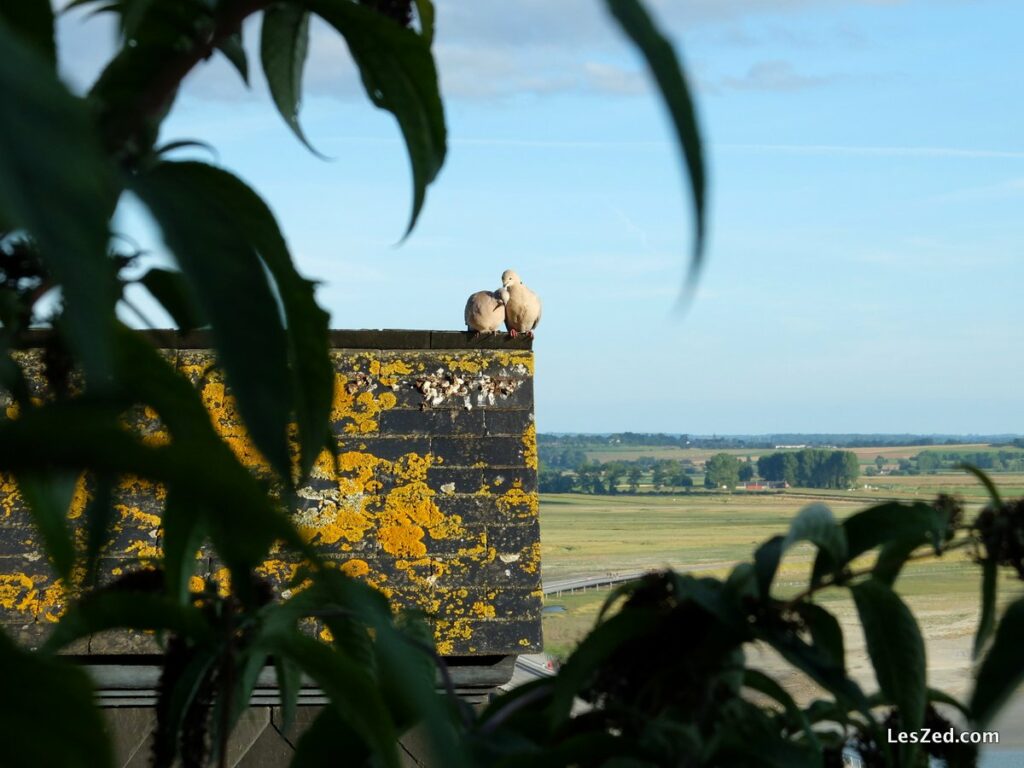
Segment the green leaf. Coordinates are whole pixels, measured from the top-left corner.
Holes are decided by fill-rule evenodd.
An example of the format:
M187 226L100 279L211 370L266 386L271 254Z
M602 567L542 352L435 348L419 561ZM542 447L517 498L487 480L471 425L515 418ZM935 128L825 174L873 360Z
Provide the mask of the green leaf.
M248 86L249 82L248 62L246 52L244 48L241 31L236 33L225 38L219 43L217 47L228 60L240 75L244 83Z
M613 654L626 642L653 629L659 621L656 610L644 607L637 607L621 611L595 628L582 640L554 679L554 690L552 699L548 707L548 716L553 725L557 727L569 717L573 702L584 684L609 656Z
M53 653L84 637L110 629L169 630L194 639L208 639L210 631L205 619L198 609L190 605L183 606L160 594L120 588L116 585L95 591L70 606L44 644L43 649Z
M294 722L298 699L300 680L300 671L295 662L285 657L274 657L274 663L281 700L282 716L282 731L287 731Z
M857 684L848 678L844 669L837 662L834 652L829 652L823 647L806 643L800 637L775 625L757 626L757 636L776 650L791 664L834 695L837 701L848 710L855 709L864 713L868 712L867 699Z
M17 0L0 4L0 23L5 23L9 29L34 47L52 66L56 66L56 49L54 39L54 17L50 0Z
M997 508L1002 506L1003 503L997 487L990 477L981 469L973 465L967 463L963 463L958 466L973 475L983 483L987 490L993 503Z
M7 768L36 768L40 766L60 766L64 768L107 768L113 765L113 757L103 720L94 703L92 685L85 673L73 664L61 659L20 649L0 630L0 720L3 724L4 734L2 761Z
M844 640L841 628L838 621L830 612L818 605L807 602L796 603L795 609L807 626L813 645L821 650L832 663L840 668L845 670L845 657Z
M706 211L705 198L706 174L700 133L693 101L685 74L672 44L660 31L639 0L605 0L607 7L627 37L635 44L647 63L664 100L675 129L676 135L687 167L695 221L695 239L687 284L692 288L702 266L706 228Z
M99 146L84 102L71 96L45 61L0 24L0 101L4 106L0 113L0 219L13 228L23 228L35 238L46 264L63 291L65 323L61 326L74 352L79 356L94 387L102 388L110 361L110 338L117 295L111 261L107 258L107 222L114 197L110 170Z
M194 290L199 303L211 324L218 357L252 440L283 479L291 478L287 433L292 395L288 364L287 339L271 286L238 214L239 200L223 197L204 184L203 164L191 162L161 162L136 178L133 188L162 229L163 237Z
M236 236L245 239L257 252L272 276L285 313L288 354L290 362L291 388L299 431L302 475L306 474L327 442L334 384L334 372L329 356L329 315L315 303L314 283L299 275L273 214L261 198L240 179L220 169L198 162L174 163L176 174L186 177L193 194L207 197L211 206L214 200L232 203L222 209L222 215L233 221L237 229Z
M86 523L85 583L91 586L95 585L101 551L107 543L110 530L112 526L114 510L112 498L113 483L110 477L104 475L96 478L95 487L87 504L84 514Z
M825 558L828 570L835 571L845 563L847 558L847 543L844 529L837 524L830 509L825 504L815 503L803 508L792 521L790 529L785 538L775 536L755 551L755 566L759 587L763 596L767 597L781 558L790 547L799 542L806 541L813 543L819 549L819 556Z
M889 587L873 578L850 587L857 608L867 647L881 691L899 709L903 728L913 733L923 725L927 698L925 647L917 622L909 609ZM913 764L909 753L916 751L917 744L910 744L905 765Z
M355 664L344 655L313 639L294 633L267 637L267 642L274 654L282 654L291 659L316 681L330 699L333 707L363 743L387 766L398 768L397 735L393 723L375 682L363 668Z
M911 549L930 540L937 551L941 547L947 524L947 515L931 506L920 502L909 504L898 502L891 502L868 508L845 519L841 524L844 531L848 549L842 565L878 546L891 542L898 543L908 542L913 543ZM812 583L818 584L829 568L829 563L826 557L819 555L815 562ZM898 551L891 548L882 572L890 572L897 564L891 561Z
M980 618L973 645L972 658L976 660L980 655L995 626L996 601L998 582L997 562L991 557L986 557L982 562L982 586Z
M302 94L302 78L308 50L309 30L309 13L298 5L278 3L267 8L262 19L260 48L262 65L273 100L279 112L299 140L315 154L320 155L312 146L302 130L298 117Z
M917 548L921 542L913 539L905 539L888 542L881 547L875 564L872 570L872 577L889 586L893 586L908 558Z
M428 45L432 45L434 36L435 18L435 9L432 0L415 0L415 4L420 27L420 33L426 41Z
M346 765L365 765L370 755L370 748L358 735L351 726L333 707L324 707L311 724L302 734L297 743L294 755L290 763L291 768L336 768L339 764L338 755L344 755Z
M185 276L180 272L156 268L151 268L138 280L168 313L179 328L185 331L204 326L206 322Z
M446 151L446 129L435 64L427 40L412 30L403 28L375 10L344 0L312 0L308 6L339 32L345 39L351 54L360 71L365 89L374 105L395 115L406 143L411 163L414 189L412 212L406 235L412 231L424 202L427 187L437 176L444 162Z
M206 520L213 516L202 505L184 497L177 487L171 487L168 492L161 520L163 532L163 563L166 575L167 595L178 604L185 604L189 599L189 583L195 571L195 554L201 545L208 527Z
M19 472L16 477L20 493L28 505L49 557L61 579L68 584L75 558L75 550L67 520L67 516L77 481L78 473L62 472Z
M783 706L790 719L801 727L807 737L808 742L816 749L820 749L820 743L805 714L797 705L791 696L772 678L757 669L745 669L743 685L773 699Z
M1024 655L1020 652L1024 644L1024 599L1019 599L1008 606L999 623L992 645L986 654L977 673L976 684L969 703L973 722L981 728L990 723L1024 679Z
M152 756L152 768L171 768L178 751L178 745L186 715L195 700L200 688L211 673L213 666L218 660L217 649L211 645L194 650L184 667L168 679L166 685L160 686L160 697L157 703L157 728L153 735L154 746Z

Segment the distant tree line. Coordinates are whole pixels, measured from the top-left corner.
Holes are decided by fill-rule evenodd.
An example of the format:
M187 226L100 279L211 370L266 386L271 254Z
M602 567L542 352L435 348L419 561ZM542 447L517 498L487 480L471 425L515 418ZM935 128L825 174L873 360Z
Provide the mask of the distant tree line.
M965 452L967 451L947 451L930 450L919 453L915 458L916 468L919 473L928 473L947 470L955 470L962 464L966 463L988 471L1024 472L1024 452L1011 450Z
M621 493L637 493L642 482L656 492L668 492L691 488L694 484L694 476L700 472L692 461L660 460L649 457L642 457L634 461L592 462L585 459L577 462L578 457L571 453L555 452L552 463L546 460L542 450L539 478L539 490L544 493L575 493L615 495Z
M856 455L852 451L817 449L804 449L794 452L777 452L760 457L757 462L758 474L767 481L783 481L794 486L814 488L832 488L839 489L848 488L855 484L860 474L860 465Z

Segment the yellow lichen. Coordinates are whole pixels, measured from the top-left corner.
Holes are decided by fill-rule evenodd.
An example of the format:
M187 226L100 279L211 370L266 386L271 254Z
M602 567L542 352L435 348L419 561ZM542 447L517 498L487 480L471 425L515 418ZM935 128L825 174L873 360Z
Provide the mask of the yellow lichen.
M476 601L472 606L471 611L477 616L481 618L494 618L496 614L495 606L481 601Z
M514 514L519 517L530 518L538 516L539 507L539 496L535 493L526 493L520 485L516 485L501 495L497 497L496 502L498 509L503 513L509 515Z
M67 515L68 519L72 520L80 518L89 500L90 496L86 487L85 476L83 472L77 479L71 503Z
M370 573L370 567L364 560L354 559L345 562L340 566L340 570L346 575L353 578L357 578L365 576Z
M538 460L536 428L532 422L525 432L522 438L522 442L524 447L524 462L527 468L534 470L538 470Z

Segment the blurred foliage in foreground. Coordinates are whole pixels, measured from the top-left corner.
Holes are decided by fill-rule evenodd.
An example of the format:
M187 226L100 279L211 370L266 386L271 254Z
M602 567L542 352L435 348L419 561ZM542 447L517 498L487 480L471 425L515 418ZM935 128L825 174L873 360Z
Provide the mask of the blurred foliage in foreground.
M70 5L118 16L121 46L85 96L72 95L57 78L53 12L45 0L0 3L0 325L0 385L16 407L0 421L0 469L13 474L30 506L51 563L75 598L42 650L28 652L0 634L0 716L5 726L5 764L109 766L112 758L86 676L57 653L80 638L114 627L158 631L166 640L153 765L198 765L225 760L225 743L265 663L275 665L287 715L293 713L300 674L309 676L331 700L298 743L294 765L399 765L395 739L417 723L425 727L440 765L836 765L844 744L857 748L871 765L922 765L924 749L886 743L885 730L945 722L936 707L954 707L972 727L988 724L1024 674L1024 603L1015 603L996 621L995 592L999 566L1024 574L1024 505L997 498L970 524L954 502L882 505L837 523L824 506L809 507L723 581L663 572L621 589L598 624L555 677L520 687L479 714L434 689L438 662L416 617L395 617L381 594L326 567L296 534L282 510L326 441L332 382L327 351L327 315L315 302L312 282L299 275L273 215L257 193L226 169L171 157L186 141L159 143L161 127L188 72L211 56L223 55L248 79L241 24L252 15L261 17L260 57L275 105L300 140L308 144L297 119L311 15L319 17L345 39L372 104L394 114L408 149L414 189L411 229L445 157L446 127L431 46L435 13L430 0L294 0L77 0ZM892 588L906 560L971 547L981 567L982 611L976 646L980 661L976 690L965 705L926 687L923 643L916 621ZM250 476L215 433L197 395L150 344L120 322L115 312L132 282L149 291L183 329L207 325L250 436L277 475L271 484ZM692 102L675 51L637 0L604 0L609 12L646 61L666 104L690 181L696 223L690 282L700 268L704 227L704 168ZM97 588L95 565L111 519L107 489L126 473L157 480L167 489L163 567ZM881 689L869 695L847 677L839 624L813 598L826 588L852 591ZM140 258L112 235L111 218L125 194L138 199L155 219L178 270L152 268L135 277ZM771 677L745 666L743 648L754 641L767 643L825 690L827 697L801 709ZM43 319L56 329L45 348L51 397L33 398L13 357L30 324ZM307 556L294 598L273 603L253 570L277 544ZM787 600L772 595L772 579L787 549L805 541L819 549L813 575L805 591ZM195 553L207 540L231 572L231 594L192 593L188 586ZM87 545L79 549L66 526L69 481L86 471L96 491L86 511ZM142 404L154 410L171 434L165 445L147 445L122 427L124 412ZM310 616L329 627L331 643L314 640L298 628ZM957 748L944 754L951 764L971 765L973 751ZM56 294L60 300L40 319L40 298Z

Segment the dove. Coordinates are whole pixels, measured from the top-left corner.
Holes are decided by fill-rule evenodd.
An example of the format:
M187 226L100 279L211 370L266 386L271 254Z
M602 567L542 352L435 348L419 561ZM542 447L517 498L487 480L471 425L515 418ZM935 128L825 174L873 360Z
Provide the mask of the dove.
M502 273L502 286L508 291L509 297L505 307L505 324L510 335L514 338L520 333L524 333L532 339L534 330L540 321L542 309L541 301L537 295L523 284L517 273L510 269Z
M494 334L506 319L506 304L511 294L503 287L495 291L480 291L472 294L467 301L464 314L465 323L469 329L478 333L488 332Z

